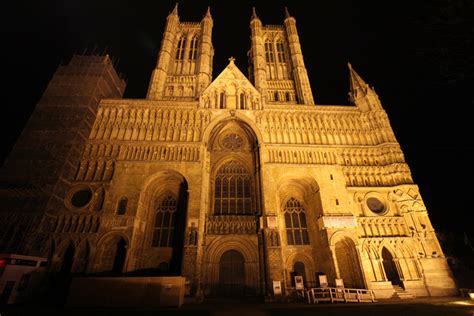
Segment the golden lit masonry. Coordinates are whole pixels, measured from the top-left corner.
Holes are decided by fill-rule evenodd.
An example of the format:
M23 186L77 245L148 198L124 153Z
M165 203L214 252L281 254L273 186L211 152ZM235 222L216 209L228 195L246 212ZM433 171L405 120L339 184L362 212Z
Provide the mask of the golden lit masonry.
M188 295L264 296L274 294L273 281L280 281L282 294L289 295L295 288L295 276L302 276L305 287L319 287L323 274L331 287L340 278L346 288L373 290L376 298L388 298L394 295L421 296L444 296L456 294L457 289L422 199L378 95L349 64L351 105L318 105L311 89L298 34L296 19L287 12L280 25L265 25L253 9L250 21L249 78L244 75L232 58L216 78L212 78L214 49L212 42L213 19L209 8L198 22L181 22L177 4L167 18L161 45L145 99L122 99L125 84L115 72L108 56L74 56L69 65L61 67L52 79L31 121L59 124L54 116L63 113L63 126L51 131L51 138L58 141L42 146L63 152L54 156L48 170L30 172L27 180L42 186L42 190L15 191L44 211L30 222L39 228L23 238L22 252L48 258L51 271L93 274L139 273L155 276L184 276ZM33 147L34 139L14 148L13 156ZM19 177L28 172L20 165L7 165ZM16 212L7 220L13 228L21 218ZM42 125L30 123L22 137ZM78 126L67 125L68 119L83 118ZM5 238L3 247L12 251L14 242ZM59 102L72 105L64 110L58 109ZM88 69L98 69L89 78L85 77Z

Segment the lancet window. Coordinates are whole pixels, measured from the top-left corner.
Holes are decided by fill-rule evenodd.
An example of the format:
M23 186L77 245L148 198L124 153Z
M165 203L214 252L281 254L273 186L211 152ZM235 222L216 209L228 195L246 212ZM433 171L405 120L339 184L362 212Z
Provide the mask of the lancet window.
M152 247L172 247L175 223L176 212L177 208L177 201L174 197L170 196L166 196L159 204L157 208L156 212L153 235L152 242Z
M286 203L284 209L285 224L286 228L287 241L288 245L309 245L309 241L307 225L306 220L305 211L302 205L298 200L294 198L290 198Z
M218 171L215 179L214 202L214 215L247 215L252 214L251 175L243 165L236 161L231 161L224 164Z

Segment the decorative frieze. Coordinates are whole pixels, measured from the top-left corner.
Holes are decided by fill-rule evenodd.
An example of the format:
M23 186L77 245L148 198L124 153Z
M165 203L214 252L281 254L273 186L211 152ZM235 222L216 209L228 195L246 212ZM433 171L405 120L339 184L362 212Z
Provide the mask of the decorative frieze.
M330 151L315 150L301 149L288 149L272 148L268 150L268 157L266 162L271 163L278 163L301 164L337 164L337 157L335 153Z
M98 215L76 214L75 215L69 214L65 214L58 217L56 221L52 228L52 232L57 233L97 233L99 229L100 225L100 219Z
M334 145L361 145L368 146L386 143L396 142L395 138L391 129L387 118L385 112L381 111L377 111L373 113L362 113L354 110L350 107L330 107L313 107L312 109L307 107L290 106L286 108L268 110L256 114L256 121L263 133L264 141L269 143L282 144L311 144Z
M373 237L404 237L409 236L408 233L406 223L403 217L391 217L386 216L382 217L359 217L358 219L360 236L364 238Z
M115 140L138 141L162 141L185 142L195 142L201 140L203 129L210 123L210 112L205 110L199 110L192 108L179 107L181 108L162 106L142 106L138 107L134 106L126 106L107 104L103 104L99 109L96 121L93 127L89 138L92 140Z
M214 216L209 216L207 220L206 226L206 230L208 234L213 234L217 235L226 234L255 234L257 231L257 222L255 218L251 216L225 215L221 216L218 215Z
M356 187L367 186L392 186L404 184L409 184L413 183L410 171L406 163L396 163L385 166L359 166L343 167L343 171L347 185Z
M153 146L141 145L126 145L121 147L121 151L119 157L120 160L135 161L186 161L191 162L198 161L200 156L200 151L199 146L162 145Z
M326 216L321 216L318 220L318 224L320 229L341 228L353 228L357 227L357 222L355 216L351 215L324 215Z

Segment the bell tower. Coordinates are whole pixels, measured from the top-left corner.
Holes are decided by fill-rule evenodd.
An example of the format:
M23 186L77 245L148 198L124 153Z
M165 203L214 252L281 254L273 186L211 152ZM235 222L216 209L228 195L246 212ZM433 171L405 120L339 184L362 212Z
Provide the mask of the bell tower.
M158 57L157 65L152 74L148 90L147 99L162 100L174 100L189 101L196 100L201 92L209 85L212 79L212 62L214 51L212 44L212 33L213 21L209 7L201 22L181 22L178 15L178 5L176 4L172 12L168 15L160 51Z
M249 72L251 81L265 98L267 103L283 103L313 105L314 101L307 73L304 62L296 26L296 21L285 8L285 19L283 25L263 25L256 12L254 7L250 23L251 33L251 48L248 54L249 58Z

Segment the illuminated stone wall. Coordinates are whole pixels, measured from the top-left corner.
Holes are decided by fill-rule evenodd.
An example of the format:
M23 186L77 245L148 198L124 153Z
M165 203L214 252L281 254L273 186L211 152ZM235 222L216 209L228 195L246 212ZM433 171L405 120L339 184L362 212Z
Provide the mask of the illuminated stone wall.
M455 294L456 287L428 216L427 211L378 96L349 65L351 105L314 105L296 29L296 20L288 14L282 26L263 26L255 12L251 22L250 80L245 77L230 58L228 65L216 79L210 80L213 53L211 40L212 18L209 11L200 23L180 22L176 7L168 18L162 46L146 99L104 99L100 102L83 151L77 154L73 178L55 194L62 203L51 203L39 231L48 232L50 247L45 247L45 255L52 254L52 271L61 271L70 260L72 272L101 273L147 273L152 275L181 274L189 280L191 296L201 288L206 296L219 294L219 289L237 285L233 290L249 295L270 294L273 279L281 281L286 295L292 291L294 273L304 274L306 286L317 286L317 274L326 274L332 286L335 278L343 278L347 286L373 289L379 299L392 296L397 286L416 296ZM201 49L194 59L186 60L192 52L190 41L197 36ZM222 260L228 256L237 272L229 276L224 273L228 266ZM174 94L180 86L190 94ZM183 34L188 34L186 45L180 42ZM273 49L273 59L266 56L268 49Z

